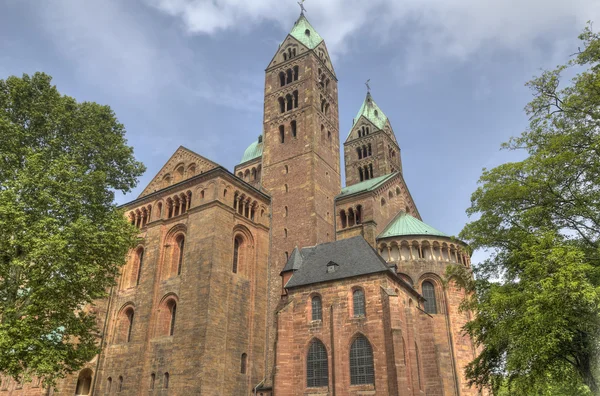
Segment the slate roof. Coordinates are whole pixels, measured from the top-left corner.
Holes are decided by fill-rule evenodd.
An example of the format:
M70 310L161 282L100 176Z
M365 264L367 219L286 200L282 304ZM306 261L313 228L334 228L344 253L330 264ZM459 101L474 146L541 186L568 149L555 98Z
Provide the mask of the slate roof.
M309 49L313 49L317 47L324 39L319 35L306 18L303 12L295 23L293 28L290 33L290 35L299 41ZM308 30L309 34L306 34Z
M396 175L398 172L392 173L368 180L349 186L342 189L340 194L336 196L336 199L340 198L357 193L367 191L371 191L375 189Z
M262 156L263 150L263 143L261 138L258 139L258 140L254 142L246 149L240 162L240 164L241 164L259 157Z
M385 262L365 240L360 236L305 248L293 252L285 266L284 271L296 268L292 276L284 287L290 288L317 283L343 279L368 274L389 272L394 273L393 269L389 268ZM333 273L327 271L328 263L333 262L338 265Z
M294 270L298 270L301 267L302 263L302 258L300 254L299 249L296 247L293 251L286 264L284 268L281 272L285 272Z
M387 226L381 234L376 238L379 239L398 236L415 235L432 235L437 236L448 237L450 236L415 218L409 214L404 212L400 212Z

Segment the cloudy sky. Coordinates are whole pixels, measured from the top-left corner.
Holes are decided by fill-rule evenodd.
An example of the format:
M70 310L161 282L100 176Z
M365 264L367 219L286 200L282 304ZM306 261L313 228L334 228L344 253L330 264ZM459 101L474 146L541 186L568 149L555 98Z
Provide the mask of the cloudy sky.
M532 96L523 84L544 69L565 62L578 47L577 36L588 20L600 20L599 0L306 0L307 17L328 44L339 81L340 131L345 136L365 95L364 82L370 77L373 97L390 119L401 147L405 179L425 221L446 233L457 234L467 220L465 212L483 167L490 167L515 158L514 154L499 151L500 144L527 127L527 118L522 109ZM149 169L135 192L117 198L119 203L134 199L179 145L184 145L232 170L245 149L262 130L264 69L300 13L295 0L4 0L0 1L0 78L43 70L52 76L60 91L76 98L110 105L127 129L129 142Z

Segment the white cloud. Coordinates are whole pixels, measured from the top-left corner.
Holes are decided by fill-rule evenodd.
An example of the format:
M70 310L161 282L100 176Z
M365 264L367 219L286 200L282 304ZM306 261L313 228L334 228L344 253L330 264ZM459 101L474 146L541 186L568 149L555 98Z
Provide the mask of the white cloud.
M357 33L369 35L383 42L401 41L403 45L402 72L417 73L425 66L440 66L439 62L444 60L462 62L483 51L507 50L530 55L540 43L563 49L565 40L572 42L587 20L600 19L600 8L597 0L370 0L330 0L315 2L306 2L307 16L326 40L330 50L335 55L347 51L347 38ZM294 0L145 0L152 6L172 16L180 18L188 32L199 34L213 34L223 30L249 29L262 21L276 21L287 29L299 12Z

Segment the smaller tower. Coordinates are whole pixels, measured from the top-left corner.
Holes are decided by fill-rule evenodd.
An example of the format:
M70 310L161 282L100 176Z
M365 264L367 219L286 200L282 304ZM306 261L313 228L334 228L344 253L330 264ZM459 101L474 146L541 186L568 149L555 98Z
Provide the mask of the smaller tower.
M357 115L353 121L353 126L344 144L344 150L346 181L346 186L350 186L361 182L396 172L402 172L400 149L389 120L373 99L369 91Z

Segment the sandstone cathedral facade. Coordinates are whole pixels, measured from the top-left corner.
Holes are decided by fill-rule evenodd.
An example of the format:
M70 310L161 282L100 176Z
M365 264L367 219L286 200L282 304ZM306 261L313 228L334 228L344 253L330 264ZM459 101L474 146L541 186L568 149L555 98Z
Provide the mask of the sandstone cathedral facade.
M324 41L302 13L266 68L263 133L247 148L233 173L186 148L180 146L138 198L124 206L131 223L139 228L139 245L132 250L110 297L94 306L102 329L101 353L82 370L60 382L58 391L40 388L39 381L22 385L2 380L0 395L258 395L262 396L321 395L477 395L464 378L464 367L477 355L472 341L460 330L469 319L469 313L458 310L464 294L453 282L443 282L446 267L451 264L471 266L465 244L424 223L403 177L400 147L389 120L368 92L343 143L346 188L341 188L338 81Z

